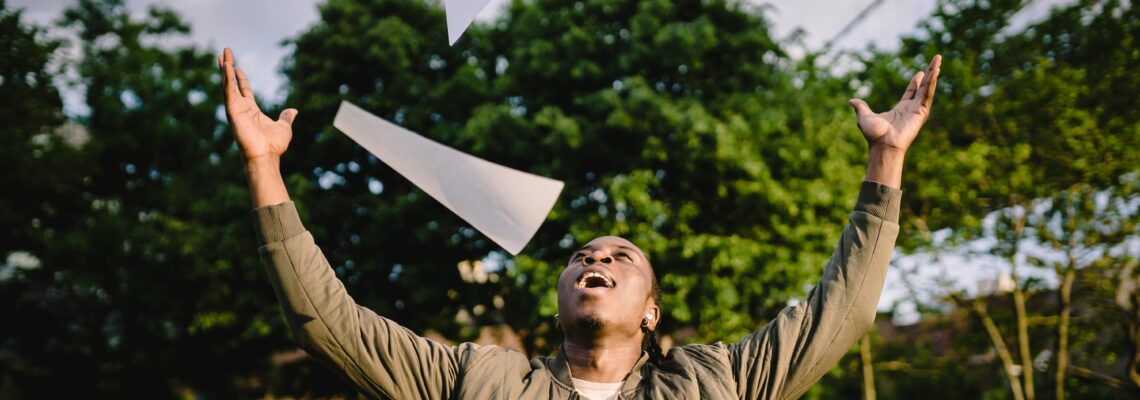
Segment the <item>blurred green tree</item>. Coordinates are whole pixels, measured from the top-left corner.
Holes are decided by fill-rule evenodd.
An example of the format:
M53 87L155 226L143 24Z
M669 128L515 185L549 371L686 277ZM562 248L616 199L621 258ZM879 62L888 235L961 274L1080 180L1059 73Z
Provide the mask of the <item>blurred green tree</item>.
M929 56L937 51L946 56L938 112L909 158L904 221L915 235L901 241L906 248L921 249L933 243L932 232L948 227L953 239L942 246L958 246L965 239L985 237L996 242L985 251L1012 266L1012 326L1005 326L1001 316L978 308L979 315L995 328L989 331L995 347L1012 346L1003 366L1014 398L1032 399L1044 388L1033 362L1046 349L1066 360L1069 293L1077 268L1091 264L1087 258L1058 265L1035 258L1032 249L1043 244L1066 254L1094 252L1118 247L1137 231L1127 222L1131 214L1072 209L1074 202L1088 208L1093 194L1126 202L1136 196L1135 190L1123 190L1140 165L1138 116L1130 98L1138 83L1135 75L1127 73L1140 61L1136 55L1137 14L1130 1L1080 1L1054 8L1046 19L1023 27L1015 27L1016 15L1029 1L992 1L945 0L914 38L905 39L898 52L875 52L865 58L866 69L858 77L874 89L872 97L886 96L904 84L909 69L886 60ZM1025 278L1025 267L1046 266L1062 283L1055 322L1041 323L1041 317L1054 318L1052 314L1030 315L1026 308L1029 297L1045 289L1041 282ZM1066 361L1049 365L1061 369L1050 372L1053 397L1064 397ZM1113 218L1117 232L1105 229L1103 218ZM981 223L989 215L993 225ZM1079 242L1062 243L1079 236Z
M0 88L6 95L0 97L0 112L7 123L0 133L4 146L0 146L0 156L13 170L24 172L0 174L0 185L6 188L22 188L26 190L14 190L0 198L0 250L5 254L18 249L26 249L32 245L29 232L36 229L30 210L38 210L43 202L41 196L51 195L53 183L42 180L34 172L41 165L52 164L54 168L66 169L68 156L54 157L60 153L68 152L72 148L62 135L56 134L64 122L61 97L53 82L60 73L50 65L60 43L45 37L44 28L26 25L20 12L8 9L5 1L0 1L0 43L6 51L0 62Z
M189 46L170 46L164 43L190 29L170 10L153 8L142 18L134 18L119 0L80 0L65 12L59 23L75 30L80 57L67 65L75 69L89 112L61 128L60 102L47 66L56 44L39 39L37 31L18 24L19 13L3 12L4 44L13 57L4 57L5 114L18 123L5 130L4 156L22 173L3 175L5 187L18 188L19 195L3 199L4 237L0 253L34 259L38 268L15 269L0 285L5 322L3 352L19 362L9 386L40 397L59 398L75 393L108 398L173 397L181 388L219 397L236 397L245 390L265 391L254 383L244 386L233 382L266 369L270 350L292 347L283 336L271 336L279 315L261 268L249 251L254 245L247 220L248 198L231 136L218 121L220 99L212 52Z
M10 169L0 176L0 187L5 188L0 200L0 280L0 312L6 320L0 349L0 398L17 398L34 393L31 385L16 385L29 377L49 373L41 362L39 350L44 344L36 337L47 328L34 322L43 320L44 315L36 312L37 305L52 301L49 284L36 276L50 277L44 262L48 257L44 235L45 230L52 230L60 219L66 219L67 207L60 207L59 202L75 203L64 196L81 183L83 167L79 149L83 144L82 131L65 129L61 97L54 84L60 72L54 65L61 42L46 37L45 28L28 25L20 12L9 9L6 1L0 0L0 45L4 52L0 64L0 113L6 125L0 129L0 157ZM67 349L73 346L72 340L59 340L54 347ZM52 171L53 175L47 180L43 171Z

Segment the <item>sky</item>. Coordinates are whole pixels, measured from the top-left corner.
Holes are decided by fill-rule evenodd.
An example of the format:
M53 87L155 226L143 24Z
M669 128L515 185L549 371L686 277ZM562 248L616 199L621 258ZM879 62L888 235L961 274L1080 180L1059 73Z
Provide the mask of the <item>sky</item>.
M232 48L261 98L277 103L283 99L283 78L279 71L280 63L289 51L281 42L309 29L318 19L317 6L320 0L126 0L127 5L135 14L143 15L149 6L160 5L177 11L192 28L190 42L213 49ZM857 26L834 43L833 49L861 49L871 44L887 49L895 47L900 36L914 32L918 23L934 11L936 0L751 0L769 5L768 17L778 38L788 37L797 29L803 29L805 46L813 50L821 48L861 12L876 1L881 1ZM956 253L936 255L922 254L898 260L899 267L891 271L879 309L885 309L908 295L897 270L917 268L924 280L947 279L970 291L976 290L979 280L995 278L1009 268L1003 261L972 256L968 245ZM8 0L8 7L23 10L25 21L44 26L53 24L63 9L72 4L73 0ZM1072 0L1038 0L1026 7L1014 20L1014 26L1023 26L1046 15L1051 7ZM477 20L484 21L494 20L510 0L491 0ZM83 114L82 96L73 92L65 94L65 111L72 115ZM62 34L58 28L51 34ZM971 268L957 268L964 264Z

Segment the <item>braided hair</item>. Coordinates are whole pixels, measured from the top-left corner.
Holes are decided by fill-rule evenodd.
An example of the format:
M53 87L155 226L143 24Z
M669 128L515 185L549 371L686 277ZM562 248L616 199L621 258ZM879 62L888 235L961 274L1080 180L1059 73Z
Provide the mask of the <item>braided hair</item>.
M663 351L660 346L655 333L655 329L650 329L648 321L644 320L642 326L645 333L642 346L643 351L647 352L649 356L649 362L655 364L659 363L664 357ZM661 300L661 290L656 275L651 265L650 267L652 286L650 295L654 300L655 304L660 308Z

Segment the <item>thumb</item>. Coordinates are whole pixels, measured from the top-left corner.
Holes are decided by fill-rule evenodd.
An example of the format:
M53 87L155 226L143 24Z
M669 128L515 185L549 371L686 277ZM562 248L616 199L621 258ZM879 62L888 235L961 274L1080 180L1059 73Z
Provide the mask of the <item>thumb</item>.
M284 122L287 126L291 127L295 118L299 114L298 110L292 108L288 108L281 112L279 117L278 122Z
M872 115L874 113L870 108L867 103L860 99L852 99L848 102L853 108L858 118L860 118Z

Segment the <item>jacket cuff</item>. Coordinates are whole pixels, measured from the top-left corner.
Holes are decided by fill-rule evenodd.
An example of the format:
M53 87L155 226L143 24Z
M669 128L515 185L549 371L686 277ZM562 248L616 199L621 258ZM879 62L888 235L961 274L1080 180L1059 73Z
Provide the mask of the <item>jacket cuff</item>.
M298 214L294 202L290 201L274 205L260 207L252 210L255 231L257 236L259 246L280 241L300 234L305 231Z
M857 203L854 210L872 215L887 221L898 223L900 212L900 207L902 191L899 189L892 188L873 181L863 181Z

